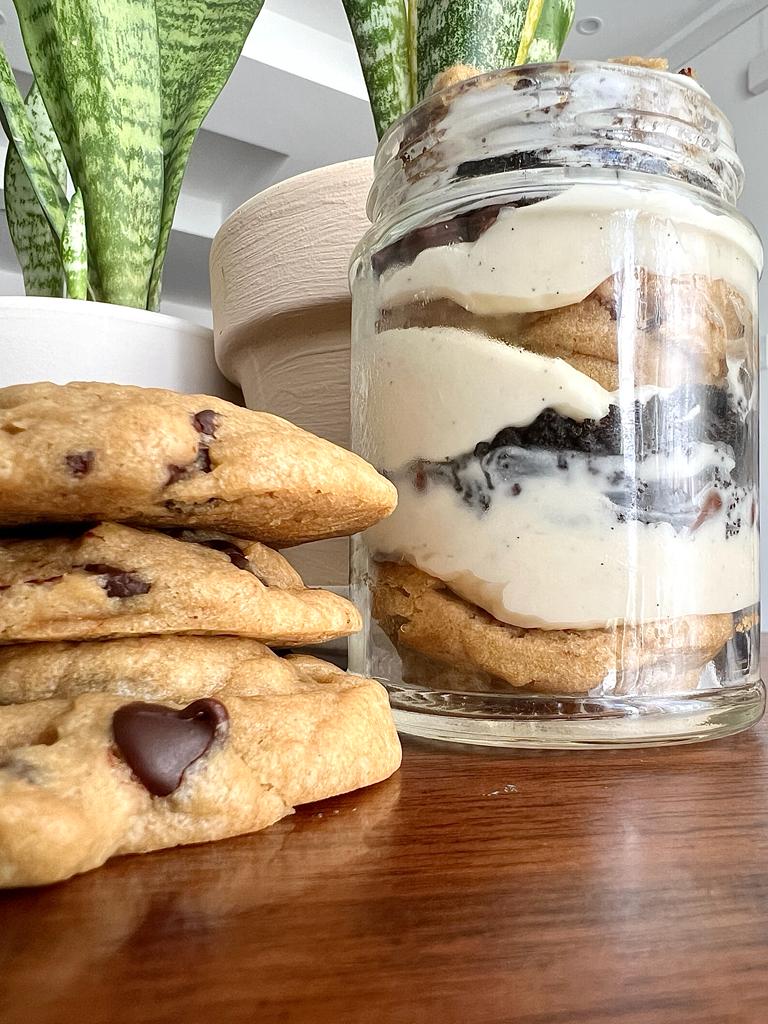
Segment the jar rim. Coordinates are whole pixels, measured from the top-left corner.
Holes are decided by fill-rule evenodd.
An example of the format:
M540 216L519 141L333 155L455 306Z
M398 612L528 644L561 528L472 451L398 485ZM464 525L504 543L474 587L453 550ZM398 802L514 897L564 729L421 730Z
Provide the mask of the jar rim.
M424 99L389 128L379 143L374 163L374 181L368 200L369 219L374 223L392 215L397 206L433 192L475 164L477 176L512 170L531 171L525 160L515 159L527 145L530 158L548 149L547 160L534 159L536 166L598 168L617 167L658 177L678 178L734 206L743 186L744 168L736 152L731 123L700 84L688 75L609 61L560 61L495 70L452 84Z

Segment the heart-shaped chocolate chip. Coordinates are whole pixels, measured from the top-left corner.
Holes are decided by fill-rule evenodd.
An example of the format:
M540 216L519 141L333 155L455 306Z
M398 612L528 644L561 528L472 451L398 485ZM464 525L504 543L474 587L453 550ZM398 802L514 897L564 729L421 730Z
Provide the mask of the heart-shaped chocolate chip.
M175 791L182 783L185 771L208 751L215 739L223 740L228 732L229 718L225 705L213 698L198 699L181 710L154 703L134 702L123 706L114 713L112 723L115 744L121 756L148 791L157 796L166 796Z

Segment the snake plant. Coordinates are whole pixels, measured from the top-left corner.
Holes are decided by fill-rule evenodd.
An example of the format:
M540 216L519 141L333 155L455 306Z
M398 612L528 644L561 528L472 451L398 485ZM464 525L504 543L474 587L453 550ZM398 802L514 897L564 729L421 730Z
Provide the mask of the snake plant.
M0 118L9 140L4 179L7 219L28 294L86 298L150 309L158 309L162 270L173 218L192 143L203 120L234 67L264 0L14 0L34 79L25 101L21 96L8 61L0 50Z
M343 0L353 33L364 73L379 137L397 119L428 93L436 75L457 64L470 65L484 71L531 62L557 60L573 21L575 0Z

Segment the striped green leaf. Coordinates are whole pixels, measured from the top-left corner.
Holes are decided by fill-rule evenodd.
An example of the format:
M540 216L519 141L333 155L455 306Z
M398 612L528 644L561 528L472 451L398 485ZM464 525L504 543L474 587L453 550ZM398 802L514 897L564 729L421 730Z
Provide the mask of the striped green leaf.
M160 58L163 120L164 187L160 233L153 267L148 304L149 308L158 308L162 271L174 215L191 147L200 125L231 74L254 22L263 4L263 0L156 0Z
M34 74L65 155L75 185L82 193L93 269L100 285L99 299L127 306L146 306L159 233L163 187L163 161L160 63L154 0L125 0L119 3L100 0L15 0L25 46Z
M415 29L416 25L416 0L344 0L345 9L355 40L370 98L377 133L380 138L386 129L416 103L415 79L416 49Z
M544 0L540 17L534 34L523 60L532 63L544 63L558 60L562 49L573 22L575 10L575 0Z
M556 60L572 24L575 0L343 0L356 43L367 85L378 135L428 93L436 76L450 67L463 64L487 71L527 62Z
M63 293L62 269L58 243L50 224L42 209L15 145L10 141L5 163L4 188L6 215L10 234L22 272L26 295L60 297ZM66 189L66 164L37 87L33 84L24 103L38 144L62 190Z
M0 48L0 120L8 138L15 148L41 207L58 238L63 230L68 203L63 189L37 140L34 128L15 80L13 73L4 53Z
M77 189L70 203L61 242L61 262L63 266L66 282L67 297L74 299L86 300L88 290L88 262L84 205L81 191Z
M483 71L515 65L529 4L526 0L418 0L417 41L417 81L419 99L427 95L435 76L446 69L458 64L472 65Z

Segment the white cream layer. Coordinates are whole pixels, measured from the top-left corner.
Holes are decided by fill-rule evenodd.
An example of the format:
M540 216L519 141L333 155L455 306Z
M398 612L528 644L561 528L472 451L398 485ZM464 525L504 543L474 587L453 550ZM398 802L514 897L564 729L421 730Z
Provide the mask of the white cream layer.
M503 621L526 627L594 629L615 621L639 622L669 617L736 611L757 602L758 530L748 527L750 496L746 499L741 533L726 540L722 514L705 521L695 532L676 533L668 522L654 525L618 520L615 507L587 480L546 478L524 480L520 495L496 502L481 516L463 504L450 487L430 485L425 492L406 485L399 488L399 505L392 517L366 532L367 545L377 558L404 560L447 582L457 593Z
M474 313L489 315L546 310L581 301L614 272L642 267L661 276L698 275L727 280L751 301L756 289L756 270L762 267L762 250L754 233L735 218L716 214L680 193L635 187L578 184L534 205L503 210L495 222L474 242L460 242L423 250L411 264L383 272L379 282L377 301L382 309L416 301L448 298Z
M547 407L578 421L605 417L614 398L610 392L563 360L538 355L479 334L450 327L396 329L380 333L364 343L367 372L366 436L363 454L378 467L394 470L417 458L441 461L471 449L478 441L491 439L504 426L527 426Z
M757 601L757 529L750 526L751 496L746 497L739 535L725 539L724 508L693 532L676 532L669 523L619 522L616 509L601 491L601 479L572 465L567 474L544 474L523 479L521 494L494 500L484 516L466 506L450 487L432 483L422 492L399 480L399 506L392 516L365 534L370 548L376 557L403 559L448 582L458 593L502 620L525 627L591 628L616 620L644 621L662 617L735 611ZM546 407L577 420L602 417L618 398L563 361L530 353L456 328L413 328L383 332L365 346L364 384L368 398L364 429L359 439L361 453L378 467L395 475L416 458L440 461L466 453L507 426L526 426ZM609 461L647 481L689 478L716 466L726 478L734 464L726 451L702 444L689 456L651 457L636 468L615 456ZM653 389L643 388L645 401Z

